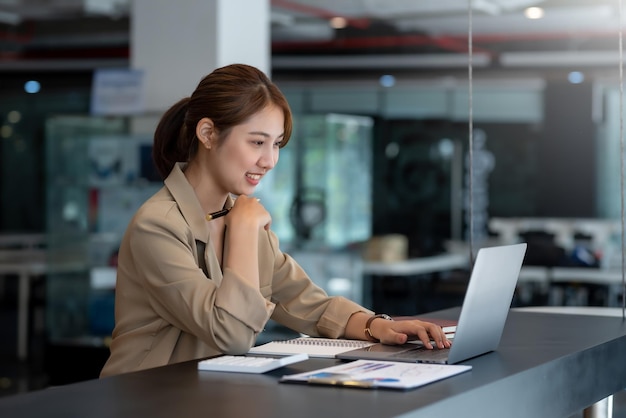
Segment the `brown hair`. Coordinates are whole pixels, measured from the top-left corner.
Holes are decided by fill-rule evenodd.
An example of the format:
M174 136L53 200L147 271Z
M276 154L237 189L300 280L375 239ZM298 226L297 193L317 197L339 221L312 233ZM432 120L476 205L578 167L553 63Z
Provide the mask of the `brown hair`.
M191 96L180 100L164 113L156 129L152 154L155 165L162 177L167 177L176 162L189 162L197 152L198 144L195 133L197 123L203 118L207 117L211 119L219 135L219 140L223 140L234 126L244 123L247 119L271 104L281 107L284 114L284 136L280 147L286 146L292 131L292 114L285 96L267 76L257 68L243 64L232 64L215 70L203 78Z

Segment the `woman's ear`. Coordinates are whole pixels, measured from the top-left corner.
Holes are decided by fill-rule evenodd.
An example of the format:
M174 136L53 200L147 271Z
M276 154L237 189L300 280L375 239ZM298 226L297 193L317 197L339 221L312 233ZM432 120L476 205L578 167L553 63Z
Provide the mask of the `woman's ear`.
M211 140L214 134L214 126L212 121L208 118L203 118L197 123L196 130L196 135L201 144L207 149L211 149Z

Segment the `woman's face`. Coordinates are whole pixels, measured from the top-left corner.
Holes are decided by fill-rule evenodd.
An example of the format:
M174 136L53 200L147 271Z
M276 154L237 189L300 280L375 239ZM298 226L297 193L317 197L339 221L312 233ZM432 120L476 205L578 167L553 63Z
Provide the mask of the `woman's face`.
M224 192L239 195L251 195L265 174L271 170L277 162L279 157L279 147L284 135L284 115L282 109L274 105L270 105L254 115L242 124L234 126L224 141L210 152L211 158L209 169L213 174L217 184Z

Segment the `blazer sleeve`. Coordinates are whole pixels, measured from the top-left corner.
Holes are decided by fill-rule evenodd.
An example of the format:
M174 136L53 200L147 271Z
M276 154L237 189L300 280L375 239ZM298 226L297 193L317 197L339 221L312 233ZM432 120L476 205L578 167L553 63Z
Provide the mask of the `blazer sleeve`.
M315 284L298 263L289 255L280 251L278 240L273 232L269 231L267 233L272 254L261 258L261 264L264 260L272 260L274 264L272 276L272 294L271 299L276 305L272 317L277 322L297 331L308 335L335 338L343 337L345 333L345 328L349 318L353 313L360 312L373 313L369 310L352 301L340 296L329 296L322 288Z

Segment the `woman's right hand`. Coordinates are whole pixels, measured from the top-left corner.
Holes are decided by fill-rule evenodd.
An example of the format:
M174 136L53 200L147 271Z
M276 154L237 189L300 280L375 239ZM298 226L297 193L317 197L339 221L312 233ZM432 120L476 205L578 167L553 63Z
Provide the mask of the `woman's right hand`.
M229 212L224 218L227 228L226 232L230 245L224 247L223 264L224 269L228 268L235 272L254 288L259 288L260 276L258 262L250 262L259 258L259 243L258 236L261 228L269 229L271 222L271 216L257 198L240 195Z
M229 227L232 225L240 225L251 222L255 223L251 227L262 228L269 231L272 219L270 214L264 207L257 198L244 195L240 195L236 200L229 214L225 217L226 223Z

